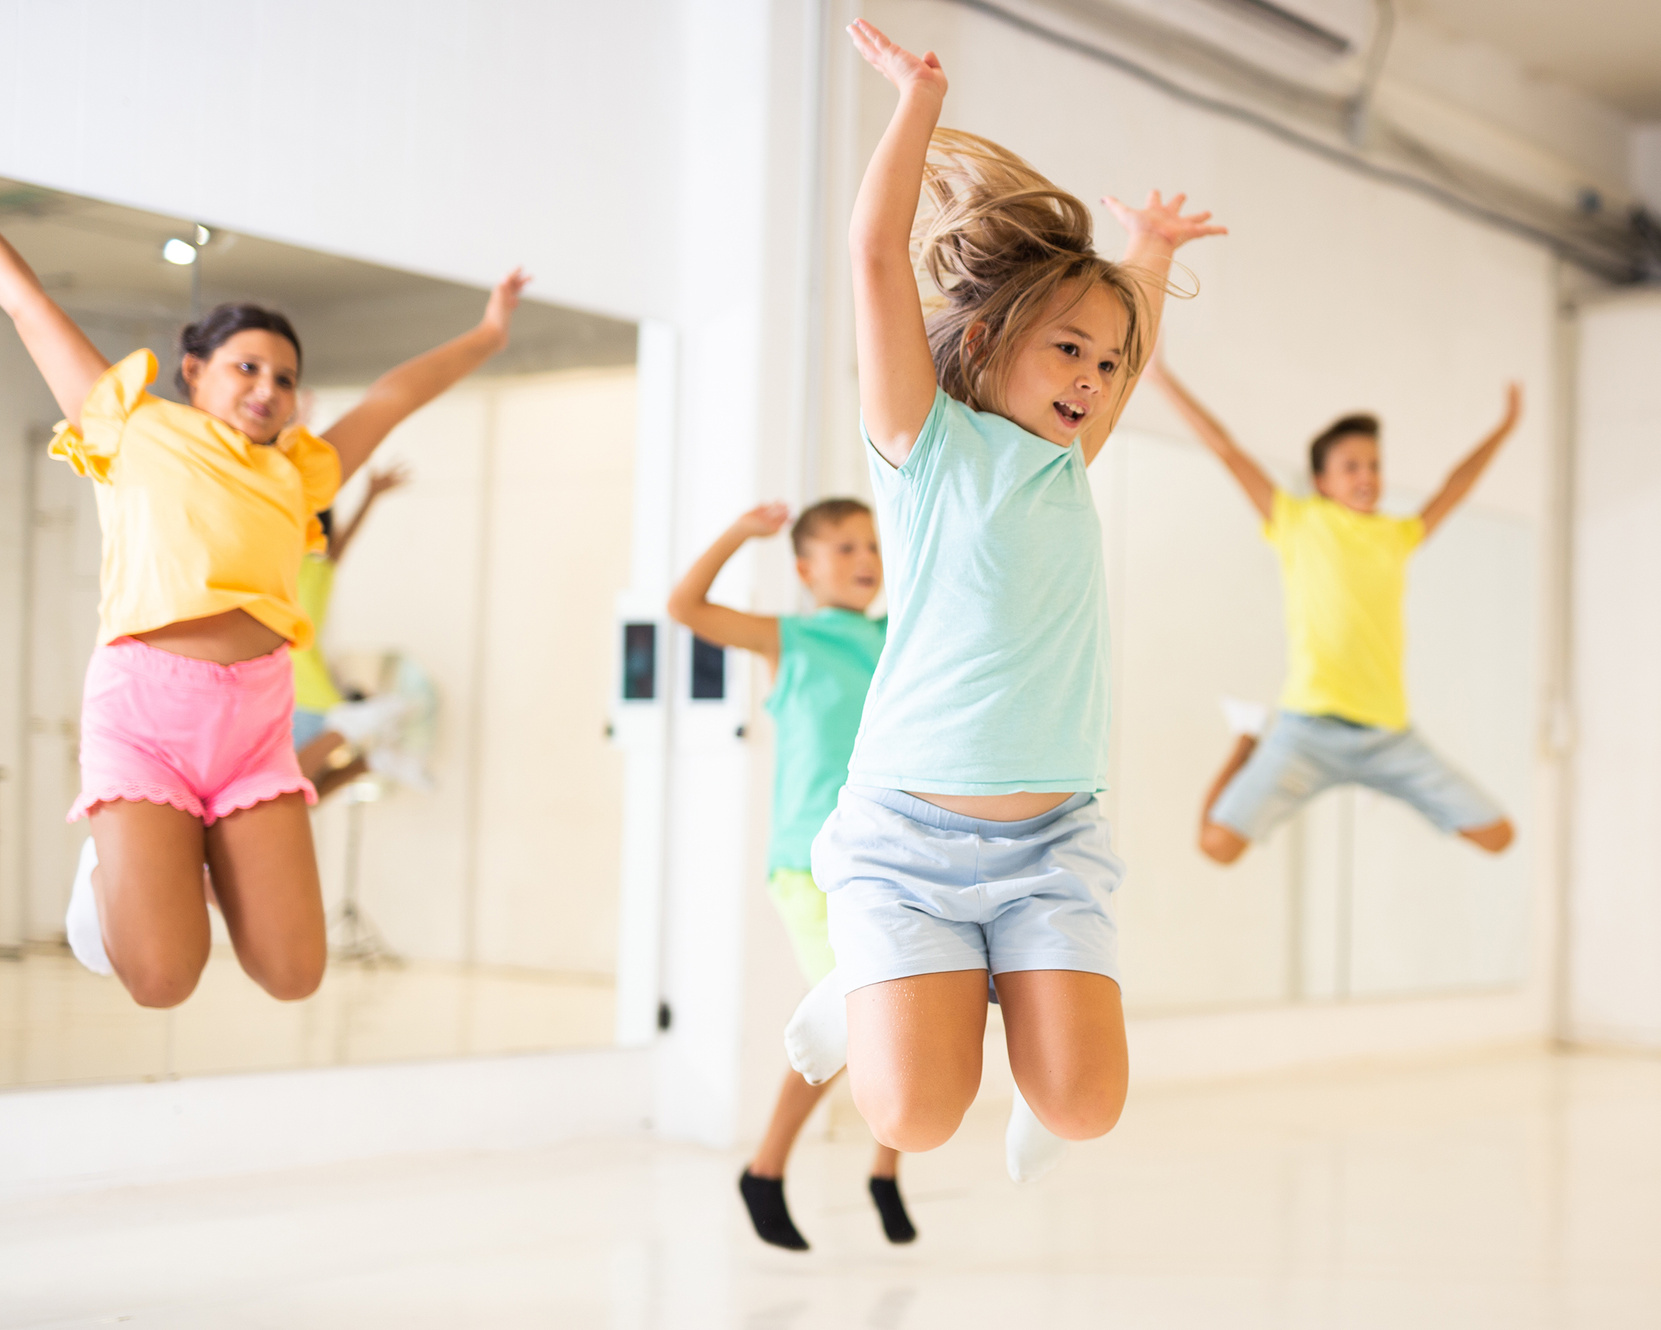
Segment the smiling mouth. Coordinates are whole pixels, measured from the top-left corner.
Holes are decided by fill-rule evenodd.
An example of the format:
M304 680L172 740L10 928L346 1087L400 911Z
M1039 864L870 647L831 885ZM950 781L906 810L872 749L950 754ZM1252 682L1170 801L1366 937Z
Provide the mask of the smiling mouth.
M1052 404L1057 414L1063 422L1069 425L1077 425L1087 414L1086 408L1070 403L1056 402Z

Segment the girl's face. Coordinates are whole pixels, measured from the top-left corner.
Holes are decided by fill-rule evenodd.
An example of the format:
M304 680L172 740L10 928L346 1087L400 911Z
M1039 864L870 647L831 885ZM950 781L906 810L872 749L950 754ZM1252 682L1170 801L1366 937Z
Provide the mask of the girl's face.
M807 552L797 560L798 574L819 605L837 607L863 613L874 600L882 585L882 566L875 524L869 515L855 512L834 525L822 527L805 542Z
M296 412L299 371L297 349L283 336L264 330L246 329L231 336L207 357L185 356L183 371L193 406L245 433L255 444L271 443Z
M1352 435L1339 439L1326 453L1322 470L1314 479L1315 487L1320 494L1357 512L1372 513L1376 510L1381 491L1381 473L1380 452L1377 440L1367 435Z
M1110 411L1116 396L1129 320L1118 294L1094 281L1080 298L1076 287L1065 288L1054 297L1049 310L1013 358L1002 393L1005 416L1028 431L1059 446L1068 447L1081 432Z

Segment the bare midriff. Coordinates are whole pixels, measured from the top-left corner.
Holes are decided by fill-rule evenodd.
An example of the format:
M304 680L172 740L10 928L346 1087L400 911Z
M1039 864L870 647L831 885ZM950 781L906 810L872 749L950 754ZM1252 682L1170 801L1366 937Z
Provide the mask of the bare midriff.
M907 791L916 798L960 815L983 820L1015 822L1039 816L1057 807L1073 796L1070 792L1038 792L1020 791L1000 795L978 796L959 796Z
M172 623L161 628L133 635L137 640L170 653L223 665L228 665L268 655L287 644L286 638L239 608L214 615Z

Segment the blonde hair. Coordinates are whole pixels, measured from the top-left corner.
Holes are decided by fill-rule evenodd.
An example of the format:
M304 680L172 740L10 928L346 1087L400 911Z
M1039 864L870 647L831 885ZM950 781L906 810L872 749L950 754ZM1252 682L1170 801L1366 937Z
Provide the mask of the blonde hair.
M1019 157L991 141L963 131L938 128L932 136L923 179L924 203L912 233L913 258L939 294L925 306L927 333L938 382L947 394L975 410L998 411L1012 358L1060 293L1076 283L1075 303L1097 282L1117 294L1126 311L1125 372L1117 376L1117 385L1128 384L1147 359L1145 300L1132 269L1094 253L1091 215L1083 201L1053 185Z

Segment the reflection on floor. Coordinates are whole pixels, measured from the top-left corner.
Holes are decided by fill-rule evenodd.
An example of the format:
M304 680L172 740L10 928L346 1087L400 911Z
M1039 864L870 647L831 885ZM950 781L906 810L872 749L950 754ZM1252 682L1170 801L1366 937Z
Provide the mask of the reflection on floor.
M0 960L0 1086L43 1085L366 1063L608 1045L613 1040L614 994L610 981L592 976L418 962L378 969L350 963L332 964L319 993L301 1003L277 1003L246 978L229 950L216 949L194 996L166 1013L137 1007L116 979L91 975L63 951L33 951L18 960Z
M910 1249L886 1246L862 1187L868 1144L854 1135L802 1147L791 1181L792 1207L815 1249L801 1256L761 1247L749 1233L734 1190L741 1156L638 1140L593 1141L542 1153L408 1159L252 1178L8 1202L0 1214L0 1327L103 1325L117 1320L174 1330L514 1327L797 1330L1112 1327L1116 1330L1434 1330L1624 1330L1661 1322L1661 1060L1511 1054L1451 1065L1290 1077L1207 1088L1135 1092L1121 1128L1107 1141L1076 1148L1058 1173L1020 1189L1001 1173L1001 1104L982 1103L947 1148L906 1162L905 1182L922 1236Z

